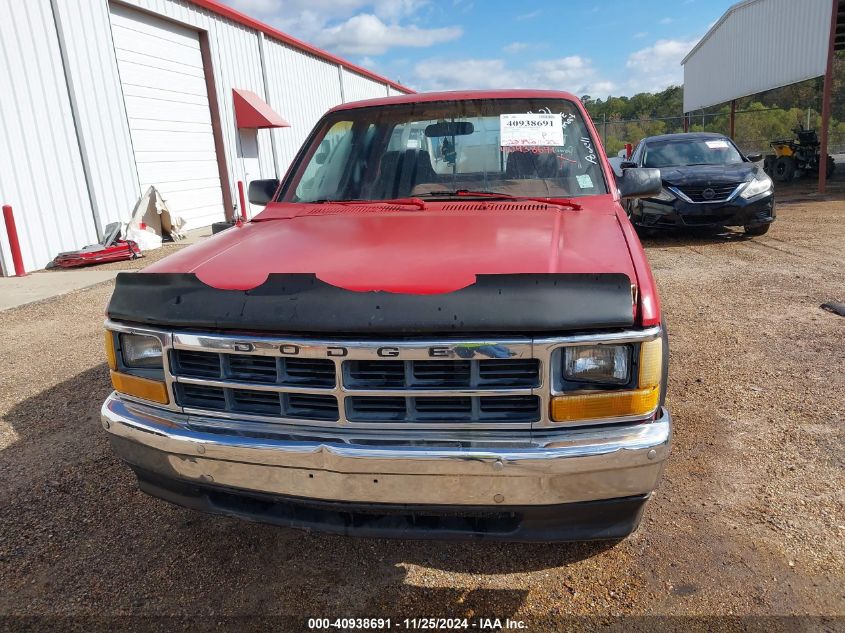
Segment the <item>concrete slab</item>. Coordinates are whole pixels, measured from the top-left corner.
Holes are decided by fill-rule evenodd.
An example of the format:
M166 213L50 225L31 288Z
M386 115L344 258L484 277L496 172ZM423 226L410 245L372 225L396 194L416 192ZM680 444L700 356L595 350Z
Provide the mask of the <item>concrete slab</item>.
M5 310L49 298L62 295L71 291L91 286L114 278L120 270L63 270L62 271L36 272L23 277L0 277L0 311Z

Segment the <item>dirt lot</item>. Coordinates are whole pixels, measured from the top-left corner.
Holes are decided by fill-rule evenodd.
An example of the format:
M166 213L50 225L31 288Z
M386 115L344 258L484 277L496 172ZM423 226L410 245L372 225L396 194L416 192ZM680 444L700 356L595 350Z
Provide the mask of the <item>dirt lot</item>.
M196 514L137 493L133 475L113 457L98 421L98 409L109 389L101 348L102 317L111 283L1 314L0 435L0 614L66 616L195 615L212 624L229 615L291 615L301 619L269 621L276 630L305 630L304 616L507 616L525 621L532 632L573 625L599 626L599 620L562 620L566 615L821 615L825 620L722 619L719 624L733 628L835 630L845 627L845 364L845 319L819 309L824 300L845 300L845 203L836 200L781 205L779 220L767 236L748 241L740 236L682 235L644 240L661 291L671 335L670 405L676 420L675 446L662 485L638 532L622 543L542 546L355 540L311 534ZM713 629L712 621L659 619L623 623L628 628ZM22 626L25 620L5 619L7 629Z

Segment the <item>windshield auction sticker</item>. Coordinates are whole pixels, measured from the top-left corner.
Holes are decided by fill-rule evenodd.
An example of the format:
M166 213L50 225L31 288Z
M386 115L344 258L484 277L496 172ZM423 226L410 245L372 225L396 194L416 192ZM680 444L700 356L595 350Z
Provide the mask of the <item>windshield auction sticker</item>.
M532 114L500 114L500 141L502 147L513 147L562 146L564 142L562 119L559 114Z

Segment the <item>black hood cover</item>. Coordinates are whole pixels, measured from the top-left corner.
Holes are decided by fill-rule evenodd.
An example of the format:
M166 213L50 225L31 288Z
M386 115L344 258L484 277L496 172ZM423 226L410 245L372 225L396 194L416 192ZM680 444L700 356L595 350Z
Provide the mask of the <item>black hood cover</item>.
M668 185L678 187L685 186L714 186L743 182L749 179L753 173L755 177L760 170L755 163L745 162L736 164L720 165L700 165L665 167L660 168L662 180Z
M279 333L360 334L413 334L558 332L587 329L631 327L634 323L631 282L626 274L508 274L478 275L476 283L451 293L423 295L382 292L355 292L324 283L312 274L271 274L263 285L249 290L224 290L206 285L191 273L119 273L107 313L113 320L176 328L250 331Z

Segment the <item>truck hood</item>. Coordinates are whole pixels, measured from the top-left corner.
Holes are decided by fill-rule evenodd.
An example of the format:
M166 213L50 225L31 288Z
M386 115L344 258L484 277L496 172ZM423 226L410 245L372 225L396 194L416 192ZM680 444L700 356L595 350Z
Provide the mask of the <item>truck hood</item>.
M249 290L263 284L271 273L311 273L325 283L348 290L420 294L448 293L474 284L478 274L551 273L623 273L635 284L636 275L616 210L618 204L610 195L593 197L580 211L539 203L482 202L430 203L425 210L369 205L342 208L322 205L271 205L255 221L225 231L146 268L149 273L194 273L201 282L218 289Z
M742 182L749 179L750 175L756 176L760 169L753 163L746 162L737 164L721 165L697 165L660 168L662 180L669 186L709 186Z

